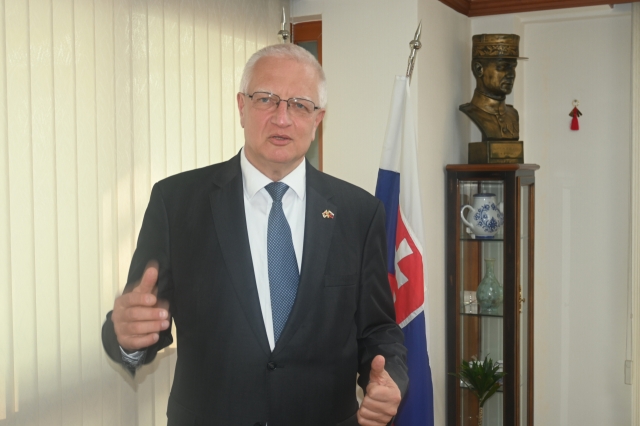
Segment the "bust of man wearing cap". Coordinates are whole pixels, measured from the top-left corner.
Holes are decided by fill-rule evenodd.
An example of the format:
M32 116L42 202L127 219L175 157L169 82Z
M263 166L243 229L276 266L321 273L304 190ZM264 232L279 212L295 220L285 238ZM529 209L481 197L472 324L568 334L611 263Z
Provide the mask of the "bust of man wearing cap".
M472 71L476 79L476 88L471 102L462 105L458 108L467 115L479 128L482 134L482 141L501 140L510 140L517 141L519 137L519 116L517 110L511 105L505 103L506 96L512 92L516 74L517 59L527 59L519 57L519 36L506 34L483 34L473 36L472 57Z

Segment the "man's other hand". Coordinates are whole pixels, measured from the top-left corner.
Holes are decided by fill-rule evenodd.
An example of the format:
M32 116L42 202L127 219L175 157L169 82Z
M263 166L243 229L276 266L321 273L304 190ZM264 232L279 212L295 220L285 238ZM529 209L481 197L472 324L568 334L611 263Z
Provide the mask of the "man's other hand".
M401 393L398 387L386 370L384 369L385 363L384 356L378 355L371 362L370 380L366 390L366 394L357 414L358 423L362 426L374 426L387 425L396 414L399 405L401 401Z
M159 332L168 328L170 324L168 306L166 302L158 301L156 296L157 292L158 266L157 262L149 262L141 279L132 290L123 294L115 300L113 312L111 317L119 344L126 351L131 352L148 347L157 342L159 338Z

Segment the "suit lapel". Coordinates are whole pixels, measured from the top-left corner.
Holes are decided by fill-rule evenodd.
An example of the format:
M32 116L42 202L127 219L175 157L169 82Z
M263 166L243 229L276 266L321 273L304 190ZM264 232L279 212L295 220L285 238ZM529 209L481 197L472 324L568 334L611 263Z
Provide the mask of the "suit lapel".
M274 349L274 355L280 352L296 333L307 314L322 290L326 264L334 227L335 219L324 218L322 213L327 209L337 215L337 207L330 202L331 192L322 183L322 174L307 163L306 204L303 255L300 280L295 303L283 332Z
M255 278L246 224L243 194L243 184L239 156L235 156L228 164L215 178L217 188L210 193L210 201L214 224L225 263L230 274L239 300L241 304L245 315L260 345L267 355L271 352L265 330Z

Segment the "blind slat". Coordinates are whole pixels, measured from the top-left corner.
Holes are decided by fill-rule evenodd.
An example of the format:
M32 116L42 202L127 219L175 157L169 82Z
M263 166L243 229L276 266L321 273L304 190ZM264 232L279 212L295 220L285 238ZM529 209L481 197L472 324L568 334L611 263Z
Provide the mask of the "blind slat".
M7 104L6 43L6 31L4 2L0 6L0 200L6 201L0 204L0 280L4 283L12 283L10 231L11 222L9 201L10 197L9 182L10 178L9 167ZM13 351L9 350L13 345L13 314L12 291L11 285L1 285L0 290L0 345L8 350L0 350L0 420L6 420L11 425L15 423L8 419L13 418L14 406L14 392L13 388L14 378Z
M6 53L8 130L9 180L9 200L11 224L10 232L12 281L13 343L15 407L17 421L26 424L35 422L38 416L37 340L36 306L35 301L35 281L33 195L33 176L31 122L31 94L29 30L29 15L28 4L25 0L5 2L6 24Z
M30 77L33 172L34 246L36 314L36 345L38 385L38 418L46 418L51 426L60 425L62 420L60 393L60 357L59 308L57 270L56 202L54 109L53 88L52 27L51 4L49 0L40 0L30 4L29 13Z

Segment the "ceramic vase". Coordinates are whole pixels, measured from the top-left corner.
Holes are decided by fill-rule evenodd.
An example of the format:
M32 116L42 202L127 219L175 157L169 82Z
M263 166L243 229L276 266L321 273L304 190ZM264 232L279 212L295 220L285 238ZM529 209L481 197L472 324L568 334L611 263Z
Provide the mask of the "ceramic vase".
M494 265L495 259L485 259L485 274L477 289L476 296L480 309L480 314L497 314L500 306L503 300L503 288L494 275Z

